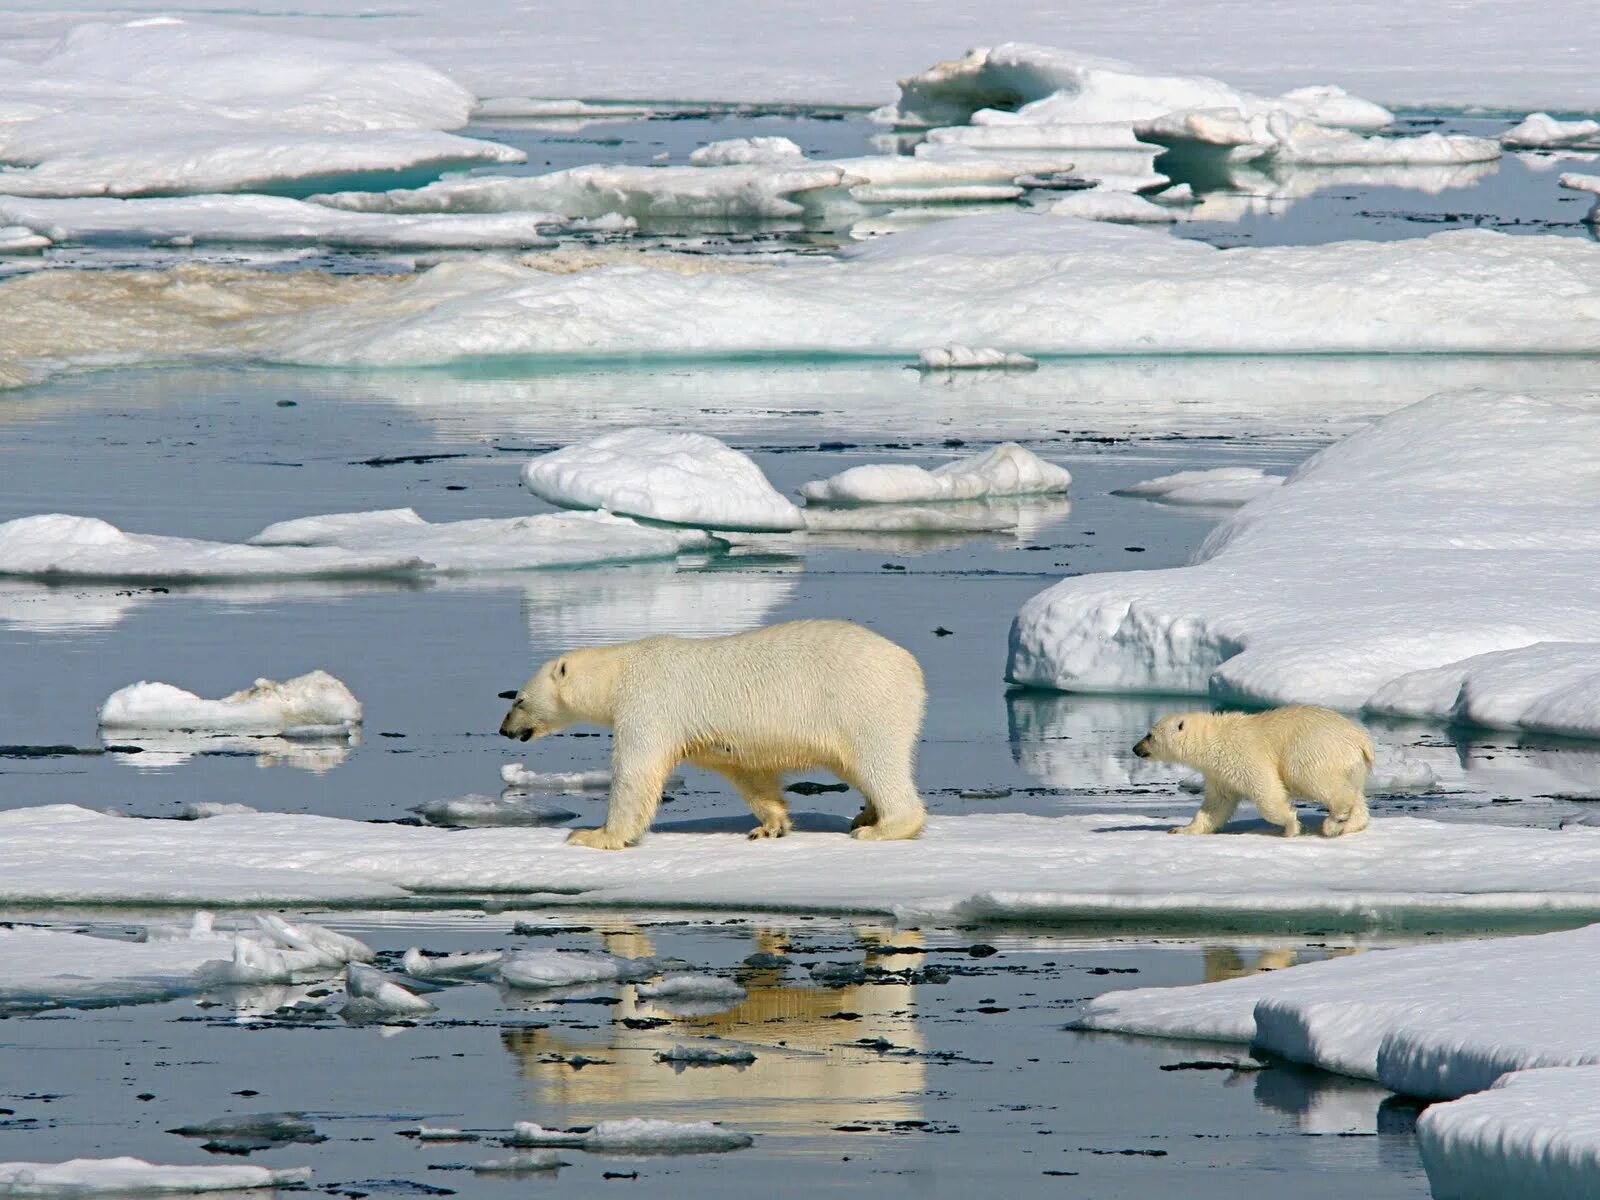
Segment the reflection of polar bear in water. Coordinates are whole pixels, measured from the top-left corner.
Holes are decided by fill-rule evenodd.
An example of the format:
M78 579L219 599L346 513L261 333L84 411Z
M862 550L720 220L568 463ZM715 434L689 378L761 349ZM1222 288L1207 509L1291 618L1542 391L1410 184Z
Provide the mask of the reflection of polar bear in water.
M1327 807L1329 814L1320 831L1327 837L1366 829L1369 819L1364 796L1365 778L1375 759L1367 731L1332 710L1314 706L1289 706L1255 714L1190 712L1164 716L1134 748L1136 756L1193 767L1205 776L1205 800L1190 824L1169 830L1174 833L1209 834L1224 826L1241 800L1251 798L1268 821L1281 827L1284 836L1295 836L1300 828L1290 798L1297 795Z
M720 773L736 787L761 822L751 837L783 837L791 827L782 789L782 773L816 767L827 769L864 794L865 806L851 829L863 841L913 838L921 831L925 813L911 773L925 706L922 670L909 652L862 627L841 621L811 619L721 638L654 637L619 645L577 650L545 664L519 692L499 731L503 736L528 740L583 722L614 726L613 780L606 823L599 829L574 831L569 842L601 849L619 849L639 840L652 822L667 775L682 761Z

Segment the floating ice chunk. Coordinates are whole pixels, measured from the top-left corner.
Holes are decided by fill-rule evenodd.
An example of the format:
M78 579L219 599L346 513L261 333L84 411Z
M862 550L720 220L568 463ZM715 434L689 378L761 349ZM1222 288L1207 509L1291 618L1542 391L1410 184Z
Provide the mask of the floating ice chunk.
M318 1136L314 1125L298 1112L278 1112L230 1115L168 1130L173 1135L195 1138L220 1138L253 1139L271 1142L307 1142L324 1140Z
M271 735L306 726L330 727L346 733L362 722L362 706L345 685L327 672L316 670L281 683L261 678L251 687L216 700L207 700L170 684L141 682L115 691L100 707L98 721L102 729L190 730Z
M291 923L274 914L259 914L255 920L264 934L288 947L320 953L329 964L341 964L349 962L372 962L376 956L370 947L358 939L307 921Z
M647 527L607 513L568 513L434 523L426 522L411 509L316 516L278 522L250 538L249 545L327 547L362 556L404 556L426 563L427 571L440 573L584 566L602 563L672 559L682 550L711 548L712 543L702 535Z
M1140 482L1118 490L1113 494L1145 498L1169 504L1226 507L1239 507L1258 496L1282 485L1285 477L1268 475L1258 468L1215 468L1215 469L1179 472Z
M312 1173L308 1168L277 1169L251 1165L170 1166L153 1164L130 1156L104 1159L76 1159L58 1163L0 1162L0 1194L9 1197L36 1197L131 1196L264 1189L309 1182Z
M734 981L713 975L697 973L674 973L663 976L656 984L641 984L636 990L640 1000L697 1000L737 1002L745 998L746 990Z
M1068 156L1058 152L1031 152L989 153L954 144L933 143L919 146L913 155L875 155L826 161L842 170L851 181L852 191L862 186L885 188L948 188L986 184L1015 185L1018 176L1036 172L1065 172L1075 165ZM1140 157L1147 165L1150 156L1146 153Z
M690 154L691 165L706 167L745 164L792 164L805 161L806 157L801 148L789 138L778 136L760 136L716 141L697 149Z
M1589 224L1600 225L1600 176L1569 172L1561 175L1558 180L1559 186L1565 189L1590 193L1596 195L1596 200L1584 219Z
M1369 711L1394 716L1447 720L1457 724L1577 737L1600 737L1600 642L1538 642L1528 646L1479 655L1443 666L1402 675L1376 691L1366 704Z
M552 1152L536 1154L518 1154L508 1158L486 1160L473 1166L473 1172L480 1174L506 1174L552 1172L570 1164Z
M595 103L574 99L541 99L509 96L481 99L472 114L476 118L560 119L597 118L627 119L649 116L657 110L653 107L622 101Z
M422 1016L437 1010L433 1004L393 981L388 979L375 969L352 962L346 971L346 990L348 998L340 1014L348 1019L359 1020Z
M452 798L431 800L411 809L432 824L451 826L533 826L558 824L575 818L578 814L549 803L518 795L504 796L468 795Z
M20 926L0 930L0 1012L60 1005L135 1002L182 994L201 986L201 971L229 954L230 940L204 929L190 937L189 932L133 942L47 929Z
M1037 368L1037 362L1029 356L992 347L972 347L953 343L945 346L931 347L919 352L918 365L920 369L937 371L983 369L1032 370Z
M144 580L214 580L250 578L315 578L414 573L423 565L410 556L353 553L333 548L262 548L187 538L127 533L99 519L49 513L0 523L0 575L32 576L51 579Z
M673 1064L701 1066L722 1065L746 1065L755 1061L757 1056L746 1047L727 1048L713 1043L701 1043L692 1045L675 1045L670 1049L656 1055L657 1061Z
M502 780L508 787L540 792L601 792L610 790L612 776L609 770L582 772L540 772L529 770L523 763L503 764L500 772ZM681 777L674 776L665 786L681 786Z
M522 469L522 485L542 499L566 507L596 509L680 525L722 530L789 531L805 527L802 511L776 491L752 459L712 437L688 432L635 428L607 434L533 459Z
M180 812L180 819L197 820L220 816L248 814L258 812L255 808L241 803L213 801L196 801L185 803Z
M1443 1200L1499 1200L1510 1195L1531 1200L1579 1200L1591 1193L1600 1165L1600 1067L1570 1067L1512 1072L1498 1079L1490 1089L1449 1102L1429 1105L1416 1122L1417 1140L1432 1195Z
M478 1140L478 1135L466 1132L458 1128L429 1126L424 1124L419 1126L414 1132L416 1137L419 1141L446 1142L461 1142Z
M455 248L520 248L556 245L545 230L563 224L563 218L553 214L425 214L413 216L346 212L286 197L257 195L209 195L134 199L95 198L35 199L0 196L0 220L47 235L43 243L180 242L185 245L220 243L283 244L382 249Z
M1600 122L1592 120L1561 121L1544 112L1534 112L1499 137L1503 146L1516 149L1547 149L1600 144Z
M1427 692L1426 705L1453 705L1452 676L1418 676L1402 688L1401 677L1541 641L1600 645L1600 613L1570 601L1587 590L1599 541L1600 482L1588 468L1588 447L1600 438L1600 411L1579 396L1570 403L1480 391L1442 394L1390 414L1304 463L1288 480L1220 523L1189 567L1082 577L1063 582L1025 603L1013 627L1008 677L1015 682L1072 691L1184 692L1243 697L1266 703L1310 702L1352 709L1379 702L1389 708L1420 703L1384 690ZM1319 546L1339 543L1347 587L1329 588ZM1561 721L1586 719L1569 695Z
M926 144L989 150L1045 149L1147 149L1137 138L1128 122L1037 123L1033 122L995 123L991 120L985 123L934 129L927 134ZM975 113L976 118L993 118L994 112Z
M50 238L23 224L2 224L0 228L0 254L34 253L49 247L52 243ZM8 219L0 212L0 221Z
M1133 122L1181 109L1231 107L1250 110L1278 106L1307 119L1350 128L1382 128L1394 119L1390 111L1329 86L1299 88L1274 99L1257 97L1205 76L1155 76L1123 62L1034 45L1007 43L995 47L973 49L960 59L946 61L899 82L898 104L874 113L875 120L906 126L961 125L983 110L1015 109L1015 121L1039 124Z
M678 1123L664 1120L632 1118L599 1122L583 1139L582 1149L601 1154L638 1156L727 1152L746 1148L753 1144L752 1136L709 1122Z
M1422 759L1408 757L1400 751L1379 747L1376 754L1376 760L1367 777L1365 788L1369 794L1390 794L1427 793L1439 789L1439 779L1432 766Z
M868 185L852 187L849 192L852 199L862 204L903 205L971 204L1014 200L1022 195L1023 189L1015 184L961 184L944 186Z
M506 1145L514 1147L583 1147L587 1132L547 1129L534 1122L519 1122L515 1123L510 1137L506 1139Z
M832 504L869 504L972 500L994 497L1065 493L1072 479L1068 470L1047 462L1017 443L1005 442L985 452L957 459L930 470L909 464L877 464L854 467L827 479L804 484L799 491L809 502Z
M1128 192L1097 188L1090 190L1073 192L1052 203L1046 210L1050 216L1133 224L1148 223L1156 224L1176 222L1180 216L1170 207L1155 203L1141 196Z
M406 973L418 979L474 977L493 973L505 958L501 951L473 952L437 955L429 955L414 947L404 954L403 966Z
M499 975L507 983L517 987L540 989L580 984L645 979L657 972L656 960L647 958L636 959L596 952L564 952L549 950L517 951L505 958Z

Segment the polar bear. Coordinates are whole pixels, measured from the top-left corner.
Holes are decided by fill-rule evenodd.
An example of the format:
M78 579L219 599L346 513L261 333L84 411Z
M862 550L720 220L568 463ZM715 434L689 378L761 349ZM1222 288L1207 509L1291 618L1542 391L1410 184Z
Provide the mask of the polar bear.
M1365 830L1369 822L1363 787L1374 756L1371 742L1364 728L1328 708L1313 706L1289 706L1254 714L1190 712L1164 716L1132 750L1138 757L1190 766L1204 774L1205 788L1203 806L1189 824L1168 830L1176 834L1210 834L1227 823L1241 799L1252 799L1264 817L1290 838L1300 831L1290 796L1299 796L1325 806L1329 813L1320 831L1328 837Z
M852 836L864 840L909 839L920 833L926 815L912 775L926 699L922 670L910 652L861 626L839 620L803 620L724 637L692 638L658 636L627 643L576 650L548 662L521 688L500 728L501 735L526 741L582 722L615 727L608 815L603 827L573 831L568 842L599 849L620 849L638 841L652 823L667 775L682 761L714 771L731 781L760 822L750 838L783 837L792 828L782 790L782 773L813 767L825 768L864 794L865 806L851 827Z

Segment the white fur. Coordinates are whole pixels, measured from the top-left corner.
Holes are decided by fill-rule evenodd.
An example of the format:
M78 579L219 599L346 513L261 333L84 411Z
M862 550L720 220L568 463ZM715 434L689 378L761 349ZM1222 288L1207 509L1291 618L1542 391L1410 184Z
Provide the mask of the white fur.
M866 804L851 829L854 837L870 840L913 838L923 828L924 810L913 779L914 755L926 705L922 669L906 650L862 627L843 621L809 619L726 637L694 639L660 636L623 644L578 650L546 663L520 691L501 727L501 735L528 740L583 722L614 727L613 777L606 823L599 829L574 831L568 841L593 848L620 849L641 839L655 815L665 778L681 761L719 772L735 786L761 822L751 837L783 837L791 827L782 790L782 773L820 766L862 792Z
M1373 763L1373 748L1364 728L1328 708L1313 706L1289 706L1254 714L1190 712L1164 716L1135 747L1135 753L1159 761L1182 764L1200 771L1205 779L1205 800L1192 822L1168 832L1186 834L1211 834L1227 823L1241 799L1252 799L1267 820L1281 827L1284 836L1295 836L1300 828L1290 799L1295 795L1327 807L1329 814L1320 831L1327 837L1364 830L1370 821L1363 794L1366 776Z

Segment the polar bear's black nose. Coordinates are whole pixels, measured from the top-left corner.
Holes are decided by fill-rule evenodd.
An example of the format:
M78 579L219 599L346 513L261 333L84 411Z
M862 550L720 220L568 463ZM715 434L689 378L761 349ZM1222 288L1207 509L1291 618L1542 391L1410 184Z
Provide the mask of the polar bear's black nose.
M1133 750L1134 755L1141 758L1148 758L1150 754L1148 746L1148 738L1144 738L1134 745Z

